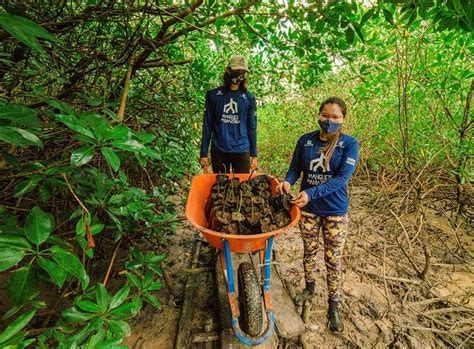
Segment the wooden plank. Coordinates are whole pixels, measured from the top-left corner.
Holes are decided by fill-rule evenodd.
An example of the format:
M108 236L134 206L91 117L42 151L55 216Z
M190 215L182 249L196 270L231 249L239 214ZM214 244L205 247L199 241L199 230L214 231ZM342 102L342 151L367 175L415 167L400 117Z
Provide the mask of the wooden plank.
M287 339L297 337L304 332L306 326L298 312L293 302L293 298L290 292L295 290L287 290L283 283L275 266L276 265L272 265L271 272L270 293L276 318L275 323L277 332L280 337ZM258 252L257 254L253 254L251 260L255 267L260 278L259 257Z
M286 339L297 337L303 333L305 329L305 325L297 311L291 298L281 280L274 265L272 265L270 288L270 292L276 319L275 322L278 335Z
M193 298L197 287L202 278L200 273L195 274L191 274L187 277L182 308L178 327L178 331L175 344L175 349L184 349L189 347L188 344L190 332L190 324L192 321L193 312L194 308L193 303ZM199 257L201 241L197 239L193 253L193 256L191 264L191 268L195 268Z
M217 257L216 266L216 280L218 292L218 298L220 310L220 316L222 328L221 337L221 349L243 349L247 348L264 349L271 349L277 347L278 340L275 333L263 344L256 346L248 346L239 341L235 336L230 333L231 324L230 322L231 316L230 307L228 303L227 292L225 282L223 278L223 273L219 259ZM245 261L249 261L247 255L242 255L232 254L234 278L234 282L236 286L236 292L237 290L237 272L240 262Z
M216 277L217 290L219 311L219 316L222 329L227 329L231 328L231 315L230 306L228 301L226 287L220 262L219 257L217 256L215 265Z
M191 342L195 343L208 342L219 341L220 339L220 334L216 332L206 332L202 333L197 333L193 335L192 334L192 338Z

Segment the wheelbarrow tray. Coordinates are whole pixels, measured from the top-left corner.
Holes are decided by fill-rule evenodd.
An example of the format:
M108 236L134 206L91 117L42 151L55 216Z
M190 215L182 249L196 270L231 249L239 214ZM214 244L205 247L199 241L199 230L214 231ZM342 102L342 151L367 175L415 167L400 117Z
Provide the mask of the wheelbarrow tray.
M227 234L214 231L208 228L209 224L205 212L205 207L213 185L216 181L217 174L202 174L193 176L186 206L185 214L189 222L199 230L211 245L220 250L224 250L224 245L223 240L227 240L230 246L230 251L236 253L249 253L265 249L267 240L271 237L281 234L289 228L296 225L300 218L300 209L293 205L290 212L291 220L290 224L277 230L270 232L247 235ZM228 178L237 177L242 181L246 180L250 177L250 173L243 173L239 174L228 174ZM271 185L272 195L277 195L276 188L279 182L275 177L271 177ZM260 175L253 173L252 178Z

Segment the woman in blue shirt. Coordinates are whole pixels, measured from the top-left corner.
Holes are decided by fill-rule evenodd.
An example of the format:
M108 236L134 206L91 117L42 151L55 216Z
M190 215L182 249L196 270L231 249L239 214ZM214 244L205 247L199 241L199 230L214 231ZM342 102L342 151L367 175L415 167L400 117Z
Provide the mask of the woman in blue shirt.
M334 332L339 332L343 330L343 324L339 315L340 293L340 287L342 271L341 265L348 224L347 214L348 210L348 203L347 184L355 169L358 159L359 144L355 138L341 132L347 109L345 102L337 97L330 97L322 103L319 109L318 120L321 129L304 135L298 140L289 169L284 182L280 183L278 188L280 192L289 192L290 188L298 179L302 172L301 190L293 203L302 209L302 217L300 223L300 228L304 246L304 264L306 287L299 300L305 299L316 293L315 283L316 273L316 255L318 247L319 232L321 229L324 242L325 262L327 267L328 303L328 320L330 329Z
M246 58L239 56L232 56L223 76L224 84L207 92L200 154L200 165L206 171L209 166L208 153L209 144L211 143L211 157L213 173L246 173L257 167L257 152L256 131L257 127L256 104L255 97L246 89L246 76L248 69Z

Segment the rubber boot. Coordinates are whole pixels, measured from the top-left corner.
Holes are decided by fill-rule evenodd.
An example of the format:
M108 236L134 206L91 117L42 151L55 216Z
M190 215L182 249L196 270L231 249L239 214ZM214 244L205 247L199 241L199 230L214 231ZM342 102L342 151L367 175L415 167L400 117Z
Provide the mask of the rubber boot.
M307 299L316 294L316 292L315 281L306 281L306 285L304 291L300 294L295 297L295 302L297 306L302 306Z
M328 322L329 328L332 332L337 333L343 332L344 326L340 316L339 309L339 302L330 300L329 302L328 313Z

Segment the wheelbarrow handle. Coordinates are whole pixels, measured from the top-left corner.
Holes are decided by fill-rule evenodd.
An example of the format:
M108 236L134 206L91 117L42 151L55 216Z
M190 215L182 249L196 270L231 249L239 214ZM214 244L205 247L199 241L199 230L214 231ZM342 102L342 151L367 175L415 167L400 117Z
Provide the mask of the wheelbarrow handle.
M251 346L255 346L263 343L273 334L274 330L275 316L273 310L267 310L267 316L268 320L267 327L264 333L259 337L250 337L245 334L240 328L239 324L238 317L233 317L231 322L234 333L237 338L242 342L247 345Z

